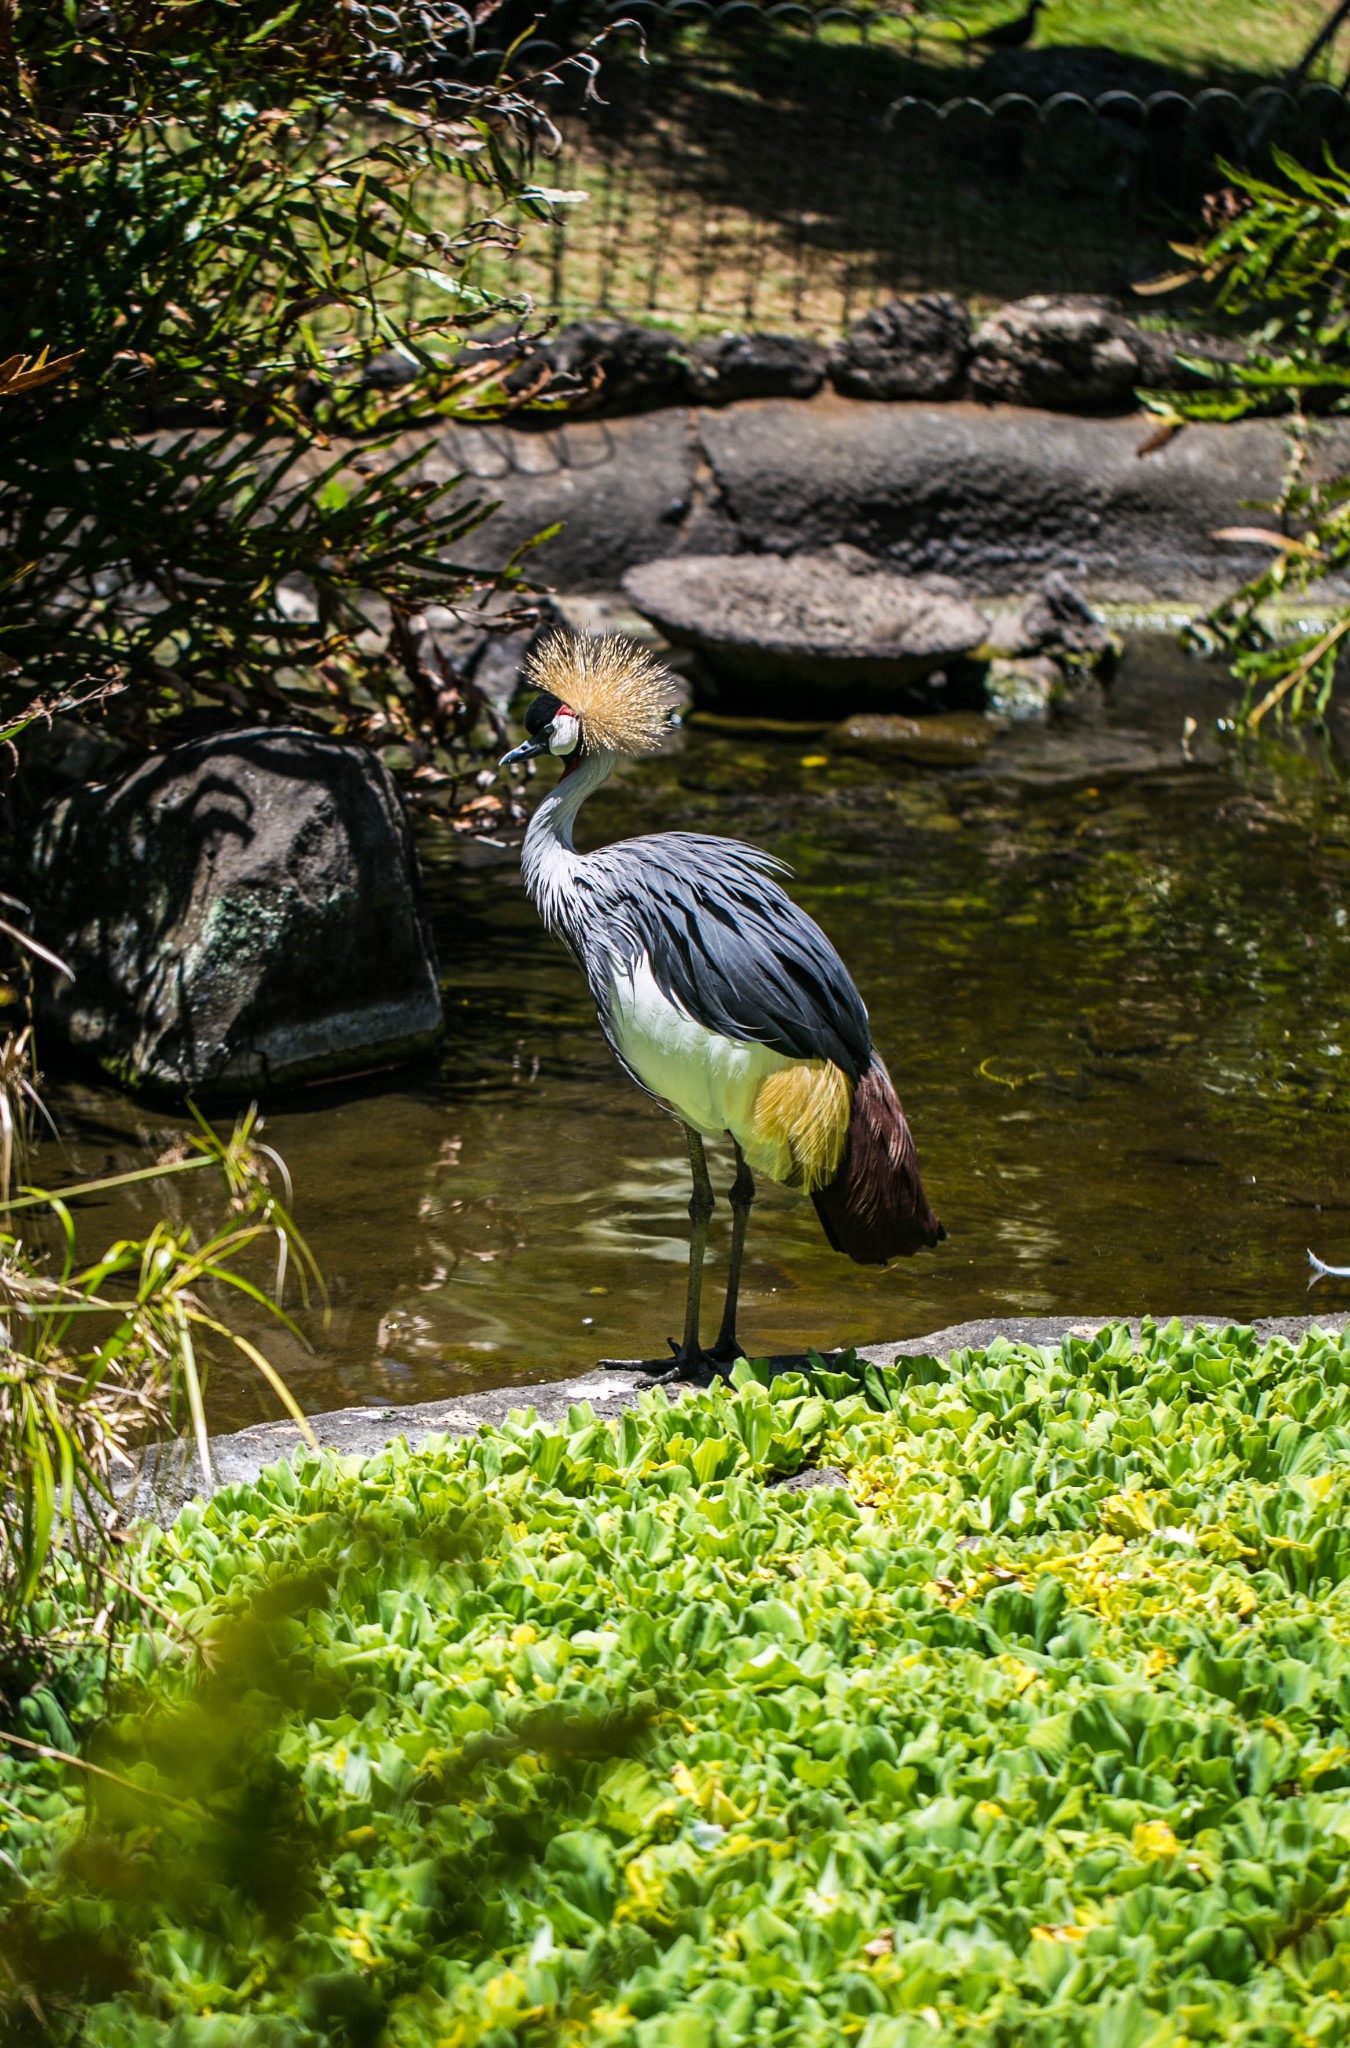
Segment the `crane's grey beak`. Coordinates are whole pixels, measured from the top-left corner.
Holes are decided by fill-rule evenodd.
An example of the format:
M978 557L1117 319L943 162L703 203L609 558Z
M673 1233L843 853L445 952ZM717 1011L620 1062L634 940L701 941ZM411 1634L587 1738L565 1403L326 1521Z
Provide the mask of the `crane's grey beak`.
M512 750L499 761L499 767L503 767L549 752L549 746L547 734L540 734Z

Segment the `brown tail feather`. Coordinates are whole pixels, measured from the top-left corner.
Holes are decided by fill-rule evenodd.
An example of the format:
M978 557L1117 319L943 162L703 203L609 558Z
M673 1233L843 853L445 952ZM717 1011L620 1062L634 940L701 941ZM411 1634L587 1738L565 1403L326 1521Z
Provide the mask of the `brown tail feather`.
M932 1209L923 1186L912 1135L884 1064L874 1053L871 1066L858 1083L843 1155L836 1176L812 1197L830 1246L861 1264L884 1264L895 1256L909 1256L940 1241L947 1234Z

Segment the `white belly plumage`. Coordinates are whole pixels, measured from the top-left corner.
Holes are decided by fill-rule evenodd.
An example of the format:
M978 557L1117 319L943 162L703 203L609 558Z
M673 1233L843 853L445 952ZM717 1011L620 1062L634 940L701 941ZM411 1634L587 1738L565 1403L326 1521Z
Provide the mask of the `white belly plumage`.
M780 1149L776 1144L771 1156L757 1157L764 1149L754 1130L756 1096L765 1078L798 1063L764 1046L724 1037L691 1017L660 990L647 962L642 960L631 977L619 976L611 983L610 1024L615 1042L626 1063L643 1084L703 1136L714 1136L729 1131L741 1145L752 1167L774 1176Z

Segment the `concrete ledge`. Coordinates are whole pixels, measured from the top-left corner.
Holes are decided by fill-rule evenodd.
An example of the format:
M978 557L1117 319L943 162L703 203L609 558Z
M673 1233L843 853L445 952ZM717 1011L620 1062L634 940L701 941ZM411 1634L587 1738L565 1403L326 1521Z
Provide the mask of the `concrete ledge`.
M442 1433L466 1435L529 1408L544 1422L562 1422L573 1404L589 1401L598 1417L612 1419L634 1406L649 1383L645 1372L600 1368L572 1378L525 1387L510 1386L462 1397L401 1407L361 1406L313 1415L308 1420L321 1448L359 1457L373 1456L401 1436L414 1446ZM964 1322L921 1337L859 1347L859 1357L887 1366L900 1356L941 1355L963 1349L985 1349L998 1337L1027 1344L1058 1344L1065 1335L1089 1337L1115 1317L1015 1318ZM187 1501L206 1494L194 1445L183 1439L146 1450L135 1483L135 1513L167 1522ZM214 1490L253 1482L265 1467L302 1449L304 1441L292 1420L257 1425L212 1441ZM1295 1342L1312 1329L1343 1333L1348 1318L1334 1315L1324 1318L1262 1318L1252 1325L1263 1339L1281 1336ZM805 1354L775 1356L769 1363L783 1373L806 1365ZM1222 1317L1186 1316L1184 1326L1223 1327Z
M572 1404L588 1400L601 1418L616 1417L636 1402L648 1379L640 1372L598 1369L573 1378L531 1386L508 1386L471 1395L405 1406L359 1406L312 1415L307 1419L320 1448L358 1457L372 1456L403 1435L413 1446L442 1433L465 1435L531 1407L543 1421L563 1421ZM187 1501L206 1494L194 1443L183 1439L146 1449L136 1479L135 1512L165 1520ZM211 1439L214 1490L254 1481L267 1465L294 1455L306 1445L294 1421L282 1419Z

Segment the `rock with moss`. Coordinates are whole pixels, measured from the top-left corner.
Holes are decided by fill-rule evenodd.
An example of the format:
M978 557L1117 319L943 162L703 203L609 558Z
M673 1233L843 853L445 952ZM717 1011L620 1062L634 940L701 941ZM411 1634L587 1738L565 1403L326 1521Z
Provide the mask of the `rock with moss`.
M988 749L997 728L978 713L957 711L916 716L885 712L859 713L839 722L828 734L829 741L839 750L884 758L894 757L933 767L962 766L979 759Z
M121 1082L165 1097L227 1102L324 1075L407 1058L435 1046L443 1027L435 952L424 915L408 817L389 771L366 748L298 729L254 729L219 733L150 756L111 781L80 787L47 807L34 839L30 883L36 934L73 969L73 980L52 977L40 996L46 1022Z
M1067 674L1110 673L1121 652L1121 643L1075 583L1059 572L1049 573L1038 590L1025 597L1019 605L1000 612L992 622L988 644L993 655L1009 660L1050 659Z
M1039 722L1047 717L1052 707L1065 692L1065 675L1058 663L1047 656L1035 655L1028 657L996 657L990 662L985 679L986 707L996 718L1017 723Z
M969 377L971 394L984 400L1060 410L1109 413L1134 411L1138 388L1177 382L1176 348L1166 338L1143 331L1106 301L1089 297L1037 295L1005 306L988 317L975 331Z

